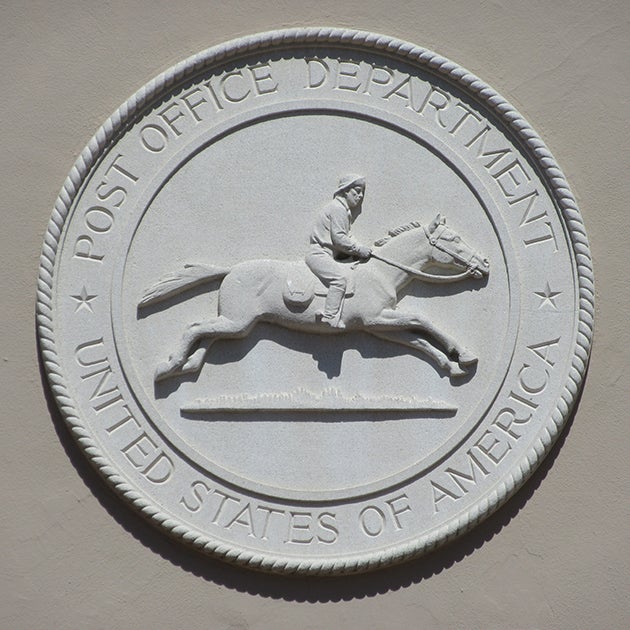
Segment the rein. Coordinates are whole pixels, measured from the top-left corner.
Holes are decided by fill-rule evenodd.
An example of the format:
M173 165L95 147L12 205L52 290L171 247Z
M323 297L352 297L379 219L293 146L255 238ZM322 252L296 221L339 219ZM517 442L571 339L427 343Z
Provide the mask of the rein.
M453 275L446 275L430 274L422 271L394 261L372 252L371 257L376 259L384 263L399 269L415 277L431 283L446 283L455 282L463 279L470 275L470 271L469 270Z
M372 252L371 257L406 272L414 277L424 280L431 283L449 283L459 281L473 274L477 266L471 265L471 261L463 258L455 252L450 251L439 242L441 234L434 238L428 231L425 225L423 226L424 232L430 245L434 248L438 249L449 255L462 264L466 266L466 270L460 273L453 275L446 275L430 274L384 257L379 254Z

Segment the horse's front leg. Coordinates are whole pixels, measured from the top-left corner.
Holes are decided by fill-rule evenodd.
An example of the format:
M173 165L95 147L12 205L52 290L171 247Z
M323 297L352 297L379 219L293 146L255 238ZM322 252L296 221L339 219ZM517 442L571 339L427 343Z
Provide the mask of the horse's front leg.
M439 367L445 371L452 377L463 376L467 372L455 361L450 360L446 354L427 340L408 330L369 330L372 335L382 339L407 346L422 352L431 358Z
M452 359L457 360L460 366L469 366L477 363L477 357L459 343L451 336L445 332L439 329L425 316L415 313L409 313L392 309L385 309L378 318L370 322L370 327L375 326L382 326L386 329L411 328L418 328L438 341L445 349L448 355Z

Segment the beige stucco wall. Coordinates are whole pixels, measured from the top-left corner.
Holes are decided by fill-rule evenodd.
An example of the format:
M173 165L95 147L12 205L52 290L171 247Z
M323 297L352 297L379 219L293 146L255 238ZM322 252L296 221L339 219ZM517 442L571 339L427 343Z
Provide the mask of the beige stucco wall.
M6 628L294 628L361 627L372 628L620 628L629 626L630 522L628 388L628 210L627 139L629 87L630 4L625 0L607 2L524 0L418 2L371 0L236 2L9 0L0 3L2 237L2 429L0 442L2 471L0 626ZM589 374L576 414L541 469L509 503L476 530L433 556L371 575L326 580L279 578L240 570L189 552L157 533L111 495L77 450L56 410L38 363L34 320L36 275L42 239L56 195L70 167L94 131L131 93L168 66L208 46L251 32L307 24L332 24L382 32L426 46L462 64L488 82L517 107L548 143L573 186L590 236L597 281L596 337Z

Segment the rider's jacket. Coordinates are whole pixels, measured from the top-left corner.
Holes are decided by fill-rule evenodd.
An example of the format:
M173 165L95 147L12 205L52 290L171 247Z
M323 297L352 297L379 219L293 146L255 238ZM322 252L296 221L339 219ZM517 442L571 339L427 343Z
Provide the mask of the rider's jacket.
M353 217L350 210L341 198L336 197L323 208L316 221L310 236L310 246L324 249L331 257L340 258L359 255L360 246L350 235L350 230Z

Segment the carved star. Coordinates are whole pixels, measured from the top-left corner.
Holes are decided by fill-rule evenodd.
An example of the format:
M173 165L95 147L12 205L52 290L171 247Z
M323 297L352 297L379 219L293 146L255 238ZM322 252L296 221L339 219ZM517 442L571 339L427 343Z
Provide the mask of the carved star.
M557 310L558 308L555 302L555 298L563 292L558 291L556 292L552 291L548 282L546 284L545 290L540 292L534 292L536 296L537 296L541 299L541 303L539 304L539 308L541 308L547 304L548 304L553 308L551 309Z
M81 292L77 295L71 295L70 297L76 301L77 303L75 310L75 312L84 309L93 312L93 308L90 302L95 299L98 295L90 295L87 290L85 286L83 286Z

